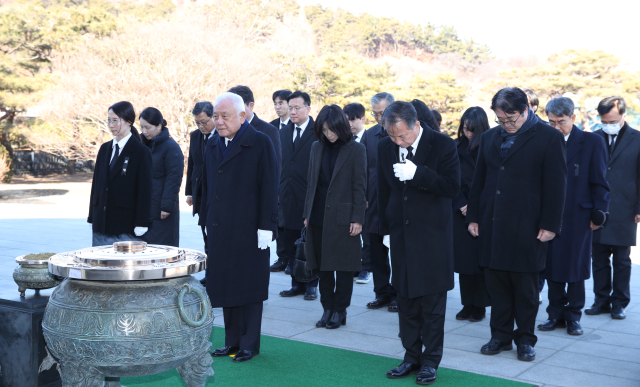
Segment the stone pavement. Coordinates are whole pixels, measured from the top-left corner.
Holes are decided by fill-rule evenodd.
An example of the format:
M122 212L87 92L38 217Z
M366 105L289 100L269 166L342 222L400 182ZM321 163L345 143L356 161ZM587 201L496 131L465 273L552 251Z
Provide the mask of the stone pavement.
M490 339L489 318L477 323L455 320L455 315L461 308L458 288L449 292L445 328L444 355L441 365L445 367L521 381L541 386L640 386L640 302L640 255L636 249L632 249L633 266L631 284L632 301L625 320L612 320L609 315L584 316L581 321L585 334L577 337L568 335L564 329L551 332L537 332L536 360L530 363L517 361L515 349L493 357L480 354L479 349ZM12 278L15 257L28 253L69 251L91 246L91 228L86 222L90 184L87 179L76 178L70 182L55 180L49 183L30 179L21 184L0 185L0 296L18 289ZM280 298L277 293L289 287L290 277L275 272L271 277L269 292L271 297L265 303L262 334L392 357L402 358L403 350L398 336L398 316L385 310L367 310L365 304L373 299L373 284L355 285L351 306L348 310L347 325L336 330L316 329L315 323L323 312L319 301L304 301L301 296L293 298ZM181 247L202 249L201 232L190 212L190 208L185 205L181 207ZM539 322L546 320L546 286L538 317ZM592 280L587 282L587 306L593 302ZM217 308L215 324L223 326L222 311ZM270 253L275 261L275 242ZM370 370L384 376L385 370ZM268 356L268 348L263 348L262 356Z

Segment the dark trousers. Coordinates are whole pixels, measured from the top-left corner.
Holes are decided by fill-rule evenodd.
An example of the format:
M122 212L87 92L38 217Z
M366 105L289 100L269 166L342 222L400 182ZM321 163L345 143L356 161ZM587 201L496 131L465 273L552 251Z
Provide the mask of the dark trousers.
M371 272L371 267L370 244L370 237L368 232L361 232L362 244L362 258L361 256L362 266L361 271Z
M544 269L543 271L539 273L538 290L539 293L541 293L544 288L545 280L545 274Z
M595 303L610 304L626 308L630 300L630 277L631 271L630 246L615 246L592 243L592 265L595 299ZM613 280L612 277L612 264L613 266ZM610 257L613 257L611 262Z
M472 275L459 274L459 282L460 286L461 302L463 306L471 306L484 308L491 305L490 300L485 283L485 277L483 272Z
M548 293L549 305L546 309L550 319L556 319L568 321L580 321L582 313L581 311L585 304L585 280L569 283L554 282L548 279Z
M443 292L410 299L407 299L397 294L400 333L402 344L405 349L404 361L421 365L428 365L437 369L442 359L447 292Z
M535 332L535 319L539 308L538 272L528 273L501 271L484 268L487 289L490 297L492 306L490 323L492 338L508 343L515 341L516 345L524 344L535 346L537 339ZM518 327L514 332L514 320Z
M349 307L353 290L353 280L351 271L318 271L319 281L320 301L324 310L336 312L344 312ZM319 268L321 264L322 250L322 239L323 227L312 226L312 235L314 247L314 254Z
M389 261L389 250L383 243L383 236L375 233L369 233L369 237L371 266L371 270L373 275L374 289L377 298L388 298L394 300L397 298L397 292L390 283L391 273L391 269Z
M263 306L263 302L256 302L234 307L223 307L223 313L225 328L225 346L238 347L242 350L258 350L260 347L260 335Z
M205 254L209 255L208 254L208 244L206 230L206 226L202 225L201 224L202 236L203 234L204 244Z
M277 252L279 259L288 263L292 269L295 258L296 247L295 244L296 240L301 237L301 230L295 230L283 228L278 228L277 247ZM291 283L292 287L305 286L305 288L316 287L318 286L318 279L308 282L300 282L296 281L292 273L291 277L292 279Z

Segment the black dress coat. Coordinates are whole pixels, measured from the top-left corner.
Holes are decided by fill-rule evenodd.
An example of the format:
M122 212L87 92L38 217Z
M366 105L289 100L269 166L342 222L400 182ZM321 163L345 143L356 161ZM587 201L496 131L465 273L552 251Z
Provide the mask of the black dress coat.
M387 137L380 141L378 151L378 203L379 207L380 235L390 235L391 264L393 273L392 284L402 297L409 299L448 291L454 288L452 198L457 197L460 187L460 169L455 142L447 136L428 128L424 128L413 161L417 168L414 178L404 183L394 176L393 166L398 160L399 147Z
M149 149L140 142L133 134L122 149L113 169L110 172L109 163L111 158L113 141L108 141L101 146L97 156L91 189L90 204L88 222L92 224L93 233L109 236L118 236L123 235L134 236L134 227L149 227L152 223L150 218L152 177L152 158ZM127 162L125 173L125 161Z
M270 124L274 126L276 129L280 130L280 119L279 117L270 122Z
M364 145L366 149L367 159L367 171L366 198L368 205L365 216L365 223L363 227L363 231L377 234L379 230L378 203L377 196L377 171L378 145L379 141L386 137L386 134L381 126L376 124L376 125L368 129L364 132L360 143Z
M460 164L461 180L461 187L458 196L452 201L453 221L453 229L454 271L461 274L472 275L481 272L478 245L478 238L471 235L468 230L468 226L467 217L463 215L460 209L468 204L468 198L476 164L477 154L477 149L471 153L468 149L469 142L466 137L462 136L456 140L458 156Z
M480 265L495 270L518 272L541 272L545 267L547 243L540 242L537 238L540 228L560 235L566 190L566 168L564 138L561 132L545 124L539 122L531 128L517 137L503 161L500 155L500 149L503 139L500 134L501 127L492 128L482 135L467 212L467 222L479 223Z
M190 142L187 169L185 196L192 196L192 212L193 216L199 213L200 207L202 187L202 175L204 159L204 134L198 129L197 129L190 133ZM208 139L213 139L214 134L213 131Z
M258 230L271 230L275 239L277 228L277 161L273 145L268 137L262 133L258 132L245 121L246 130L239 137L235 138L227 155L223 159L219 144L219 134L215 135L208 140L203 173L203 192L199 225L206 225L207 230L208 246L216 246L209 251L206 273L206 286L212 307L234 307L256 302L261 302L268 299L270 249L262 250L258 248Z
M330 181L326 198L323 223L322 245L321 271L361 271L361 244L360 235L350 237L350 223L364 223L366 204L365 195L366 173L366 155L364 146L354 141L350 141L342 146L339 151L335 166ZM313 235L313 225L309 224L313 206L316 197L317 189L325 146L317 140L312 147L308 173L308 182L303 217L308 220L307 231L308 236ZM313 242L313 238L307 237L305 248L306 265L308 269L318 269Z
M277 159L278 165L278 172L280 171L282 162L282 150L280 138L279 131L275 126L266 122L262 120L255 113L250 123L256 130L265 134L270 138L274 147Z
M151 150L153 165L151 205L151 216L152 224L147 232L141 238L149 244L158 244L179 247L179 221L180 217L179 204L179 194L184 172L184 156L180 147L169 135L169 130L165 128L160 134L150 141L143 137L143 143ZM166 219L161 219L161 210L170 214Z
M568 171L566 197L563 218L562 233L549 242L546 260L545 277L555 282L570 283L590 279L592 237L593 233L590 227L591 213L596 209L607 213L609 205L609 186L605 178L606 172L606 153L605 144L602 138L596 134L582 131L574 126L566 144L566 163Z
M311 150L312 145L316 138L313 130L314 124L314 120L309 116L309 122L304 131L294 151L293 142L294 124L290 121L288 125L279 132L282 146L282 167L280 176L279 193L279 227L294 230L300 230L304 227L303 220L303 214L307 187L308 183L307 179Z
M606 178L610 187L610 195L609 216L606 226L595 231L593 237L593 242L606 245L621 246L636 246L637 225L634 220L636 214L640 214L640 133L625 123L621 130L622 134L616 142L612 156L607 153ZM608 148L609 137L601 130L594 132L605 139L605 143Z

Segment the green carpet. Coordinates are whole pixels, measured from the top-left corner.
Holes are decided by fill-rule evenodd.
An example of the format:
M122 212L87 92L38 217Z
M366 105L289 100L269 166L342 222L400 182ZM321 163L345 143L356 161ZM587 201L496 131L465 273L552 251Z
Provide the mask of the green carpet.
M405 379L395 380L386 378L385 373L400 364L400 360L396 359L267 336L262 336L261 341L262 353L247 363L233 363L230 357L214 358L215 377L209 379L207 386L211 387L234 386L296 387L335 386L415 386L415 375ZM531 385L502 379L439 367L436 386L475 387L523 387ZM122 379L121 384L128 387L186 387L176 370L172 370L164 373L150 376ZM215 327L211 339L214 349L224 346L224 329Z

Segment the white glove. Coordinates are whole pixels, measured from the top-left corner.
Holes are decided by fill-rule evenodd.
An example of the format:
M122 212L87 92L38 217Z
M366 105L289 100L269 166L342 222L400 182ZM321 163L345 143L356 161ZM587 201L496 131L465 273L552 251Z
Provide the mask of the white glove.
M273 232L269 230L259 230L257 231L258 239L258 248L263 250L268 248L272 242Z
M395 176L401 181L412 180L415 174L417 167L412 161L407 159L405 163L397 163L393 165Z
M390 248L390 235L385 235L383 238L383 244L388 248Z
M148 227L135 227L134 230L134 234L139 237L143 235L148 231Z

